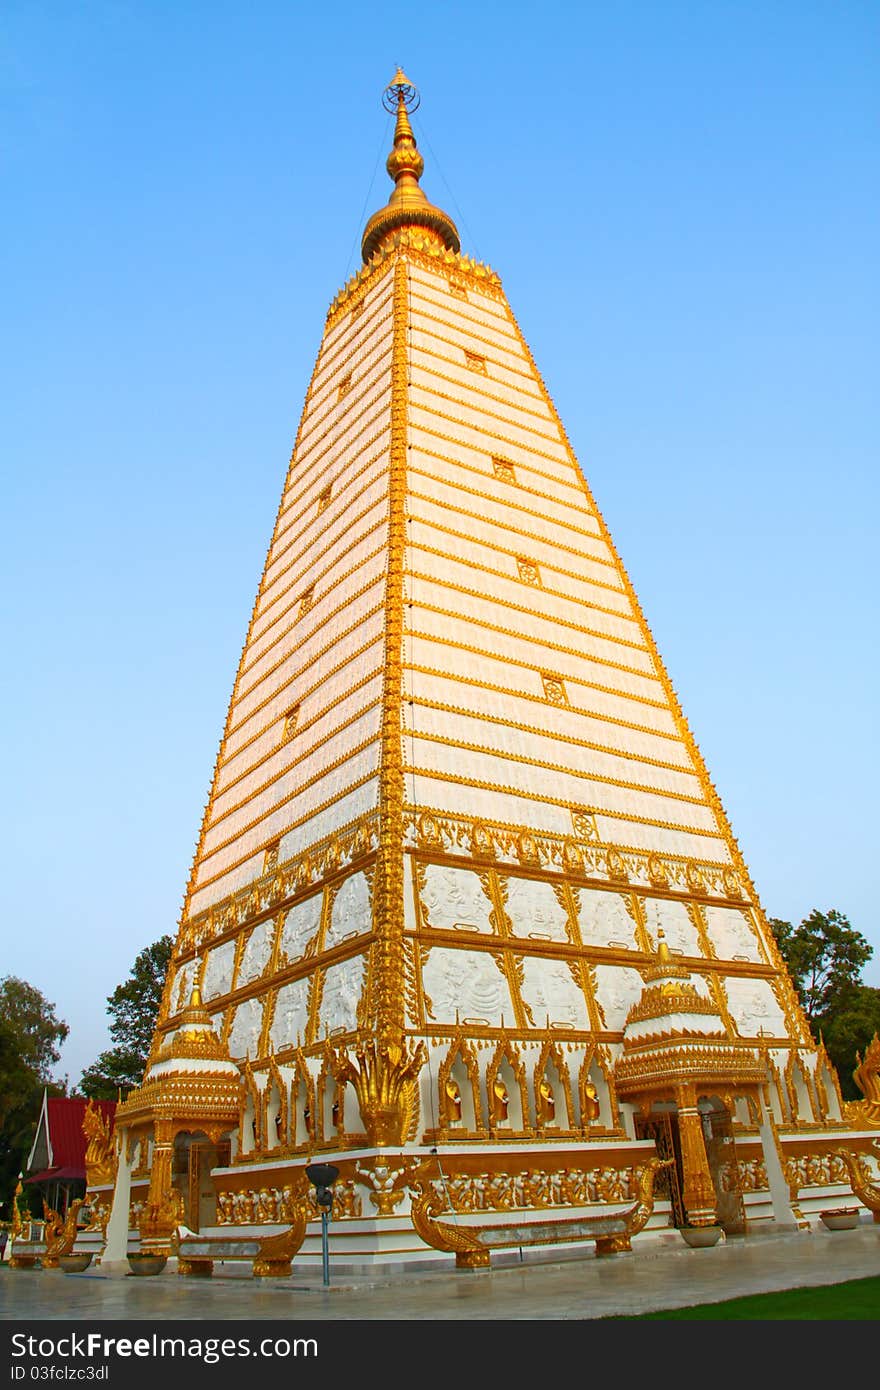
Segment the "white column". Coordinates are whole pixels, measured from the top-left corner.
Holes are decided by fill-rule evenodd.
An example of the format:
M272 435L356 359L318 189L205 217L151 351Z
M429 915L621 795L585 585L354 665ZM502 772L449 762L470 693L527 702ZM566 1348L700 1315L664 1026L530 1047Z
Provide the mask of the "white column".
M799 1223L791 1204L789 1185L785 1178L779 1154L773 1120L768 1110L762 1090L759 1090L762 1118L759 1129L775 1224L780 1229L799 1229Z
M110 1216L107 1224L105 1245L99 1262L103 1273L110 1273L129 1270L126 1262L128 1242L131 1175L137 1146L133 1147L131 1161L127 1157L127 1129L122 1129L117 1136L118 1156L117 1171Z

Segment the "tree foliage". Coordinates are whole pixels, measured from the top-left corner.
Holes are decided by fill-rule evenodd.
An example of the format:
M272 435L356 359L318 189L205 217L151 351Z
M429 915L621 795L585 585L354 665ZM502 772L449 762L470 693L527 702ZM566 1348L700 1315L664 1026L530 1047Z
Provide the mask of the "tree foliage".
M858 1099L862 1097L852 1077L857 1052L864 1053L875 1032L880 1031L880 990L862 984L862 971L873 955L873 949L862 933L853 927L845 915L834 909L824 912L814 909L797 927L781 919L770 919L770 925L814 1035L822 1039L840 1080L842 1093L846 1099Z
M6 976L0 982L0 1216L10 1218L12 1196L19 1172L23 1169L37 1129L44 1088L55 1094L64 1094L65 1084L52 1081L51 1069L60 1059L60 1047L68 1035L68 1025L57 1017L54 1006L36 987L14 976Z
M60 1047L69 1033L68 1025L56 1017L54 1004L50 1003L37 988L14 976L6 976L0 982L0 1017L15 1037L23 1063L39 1081L48 1082L51 1078L51 1069L60 1059Z
M173 938L166 934L137 955L129 976L107 998L107 1012L110 1019L109 1030L114 1046L102 1052L93 1064L82 1073L79 1089L87 1098L115 1099L121 1090L125 1092L139 1084L146 1065L173 945Z

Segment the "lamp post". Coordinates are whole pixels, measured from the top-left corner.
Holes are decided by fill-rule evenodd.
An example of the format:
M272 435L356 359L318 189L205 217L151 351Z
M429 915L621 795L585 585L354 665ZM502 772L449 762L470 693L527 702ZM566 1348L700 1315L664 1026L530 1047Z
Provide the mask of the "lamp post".
M316 1188L316 1200L320 1210L322 1226L322 1251L323 1285L329 1285L329 1241L328 1228L333 1198L332 1185L339 1176L339 1169L331 1164L314 1164L306 1167L306 1174L309 1180Z

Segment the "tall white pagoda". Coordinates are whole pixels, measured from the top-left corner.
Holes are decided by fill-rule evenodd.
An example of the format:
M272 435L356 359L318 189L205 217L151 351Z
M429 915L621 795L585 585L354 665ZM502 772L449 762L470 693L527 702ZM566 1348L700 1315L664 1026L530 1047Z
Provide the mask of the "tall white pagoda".
M709 1226L737 1232L772 1223L808 1225L819 1210L852 1198L843 1150L869 1152L876 1131L844 1114L837 1077L806 1023L739 850L630 583L495 272L462 254L455 224L420 188L423 162L408 119L418 94L400 70L384 95L397 120L387 168L395 189L363 231L363 266L330 305L231 698L144 1084L116 1112L119 1157L111 1235L161 1250L181 1226L206 1238L283 1232L304 1192L307 1163L334 1164L333 1259L357 1262L483 1262L480 1242L503 1251L507 1232L588 1243L604 1218L640 1212L605 1251ZM316 1259L320 1229L314 1208L299 1260Z

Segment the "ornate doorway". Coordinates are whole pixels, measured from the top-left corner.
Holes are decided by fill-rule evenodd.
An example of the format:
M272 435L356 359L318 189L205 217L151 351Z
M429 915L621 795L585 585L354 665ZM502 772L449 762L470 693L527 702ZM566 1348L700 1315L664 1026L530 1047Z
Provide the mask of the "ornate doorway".
M673 1112L657 1112L646 1116L636 1115L635 1120L636 1139L653 1139L660 1159L674 1159L674 1163L658 1172L655 1181L655 1193L658 1198L669 1200L672 1208L672 1218L674 1226L681 1227L687 1224L682 1194L683 1174L677 1115Z
M707 1156L716 1196L717 1220L727 1234L744 1234L746 1230L746 1220L742 1189L742 1183L730 1115L724 1107L704 1113L704 1133Z

